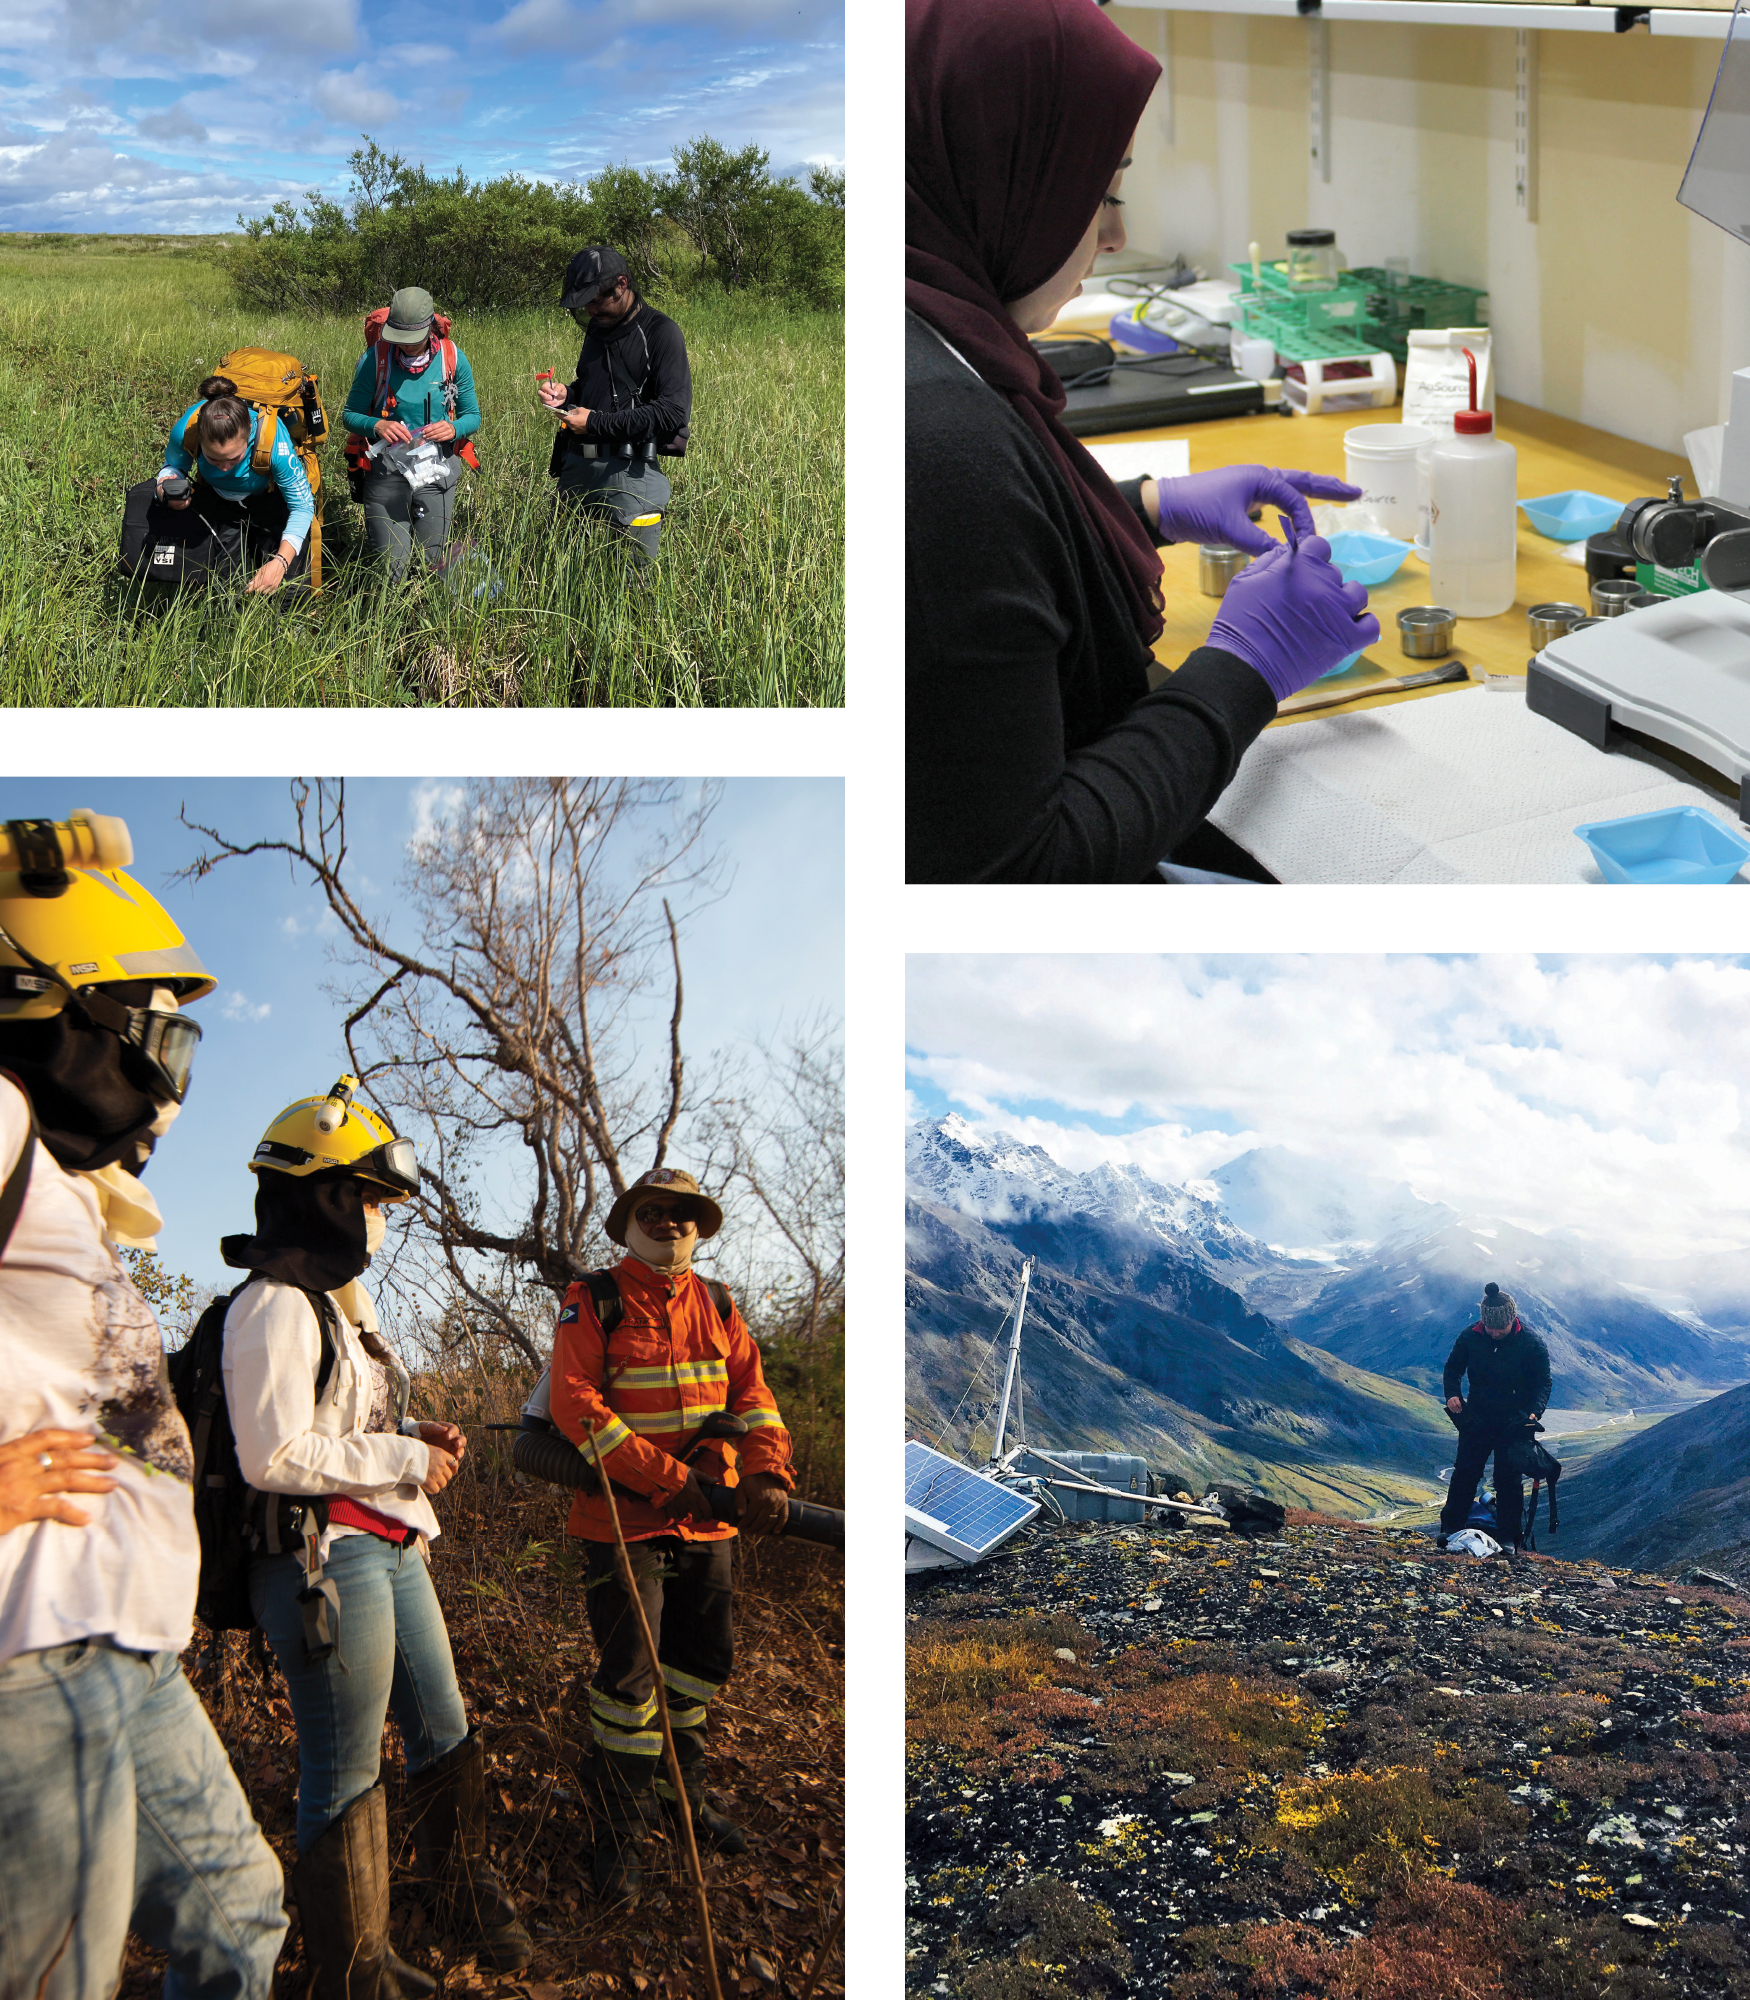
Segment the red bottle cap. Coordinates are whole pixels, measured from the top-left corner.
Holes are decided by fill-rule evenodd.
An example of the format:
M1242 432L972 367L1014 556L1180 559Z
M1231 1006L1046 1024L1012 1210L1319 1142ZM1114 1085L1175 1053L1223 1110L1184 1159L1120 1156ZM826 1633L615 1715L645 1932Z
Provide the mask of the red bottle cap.
M1475 358L1470 349L1463 349L1464 355L1469 367L1469 385L1470 407L1454 414L1454 433L1461 435L1488 434L1492 429L1492 412L1477 409L1477 370Z

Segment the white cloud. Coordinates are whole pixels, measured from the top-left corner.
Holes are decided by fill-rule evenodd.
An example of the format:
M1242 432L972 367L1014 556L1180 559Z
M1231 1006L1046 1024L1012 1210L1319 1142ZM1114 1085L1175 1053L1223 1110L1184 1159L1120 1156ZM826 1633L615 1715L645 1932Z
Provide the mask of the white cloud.
M400 100L391 92L366 81L366 65L361 65L350 72L326 72L318 79L313 94L316 105L331 122L356 128L371 123L381 123L391 118L403 108Z
M255 1023L267 1019L271 1012L271 1003L253 1003L240 990L229 990L219 1005L222 1017L230 1021Z
M1073 1166L1131 1160L1170 1181L1203 1174L1254 1144L1280 1144L1362 1174L1405 1179L1421 1194L1541 1230L1565 1226L1632 1241L1645 1256L1745 1243L1743 1192L1750 1154L1750 968L1733 960L1596 958L1548 964L1501 956L1454 962L1327 955L1296 959L914 958L908 996L912 1081L933 1084L982 1125L1013 1130ZM1141 1127L1112 1138L1079 1123L1078 1115Z
M164 144L186 143L203 144L209 137L208 130L195 119L184 104L178 103L164 111L144 114L136 118L136 128L141 137Z
M429 844L440 821L451 818L465 806L468 792L464 786L427 779L414 787L411 797L413 828L407 843L409 850L417 850Z
M382 51L384 59L408 67L426 67L459 61L456 52L446 45L434 43L404 43L390 46Z

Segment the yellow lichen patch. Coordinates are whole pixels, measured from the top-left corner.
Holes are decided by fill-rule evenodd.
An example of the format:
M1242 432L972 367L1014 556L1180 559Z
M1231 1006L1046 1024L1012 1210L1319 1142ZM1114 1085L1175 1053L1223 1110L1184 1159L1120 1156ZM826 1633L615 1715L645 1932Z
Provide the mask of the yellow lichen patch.
M1442 1848L1475 1852L1490 1838L1519 1833L1527 1816L1495 1788L1461 1780L1438 1763L1433 1768L1405 1765L1290 1781L1279 1792L1275 1819L1258 1845L1287 1849L1355 1894L1375 1894L1395 1884L1401 1886L1425 1869Z
M1099 1718L1101 1770L1115 1791L1145 1789L1159 1770L1187 1771L1228 1791L1255 1772L1297 1766L1319 1739L1325 1725L1323 1714L1303 1695L1228 1674L1201 1672L1160 1677L1146 1658L1133 1656L1119 1665Z

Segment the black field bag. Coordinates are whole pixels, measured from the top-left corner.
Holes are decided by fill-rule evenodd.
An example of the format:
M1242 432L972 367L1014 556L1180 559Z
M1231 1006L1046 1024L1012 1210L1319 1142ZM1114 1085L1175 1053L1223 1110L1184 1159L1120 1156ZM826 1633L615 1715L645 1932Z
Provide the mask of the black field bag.
M1535 1549L1535 1520L1540 1485L1547 1486L1549 1531L1553 1536L1558 1530L1557 1485L1562 1473L1562 1465L1534 1433L1528 1431L1496 1451L1497 1479L1515 1474L1531 1482L1521 1538L1526 1548Z
M192 1444L194 1513L202 1555L195 1613L210 1631L249 1630L255 1625L248 1584L249 1566L263 1543L273 1554L296 1547L326 1527L326 1502L261 1494L248 1486L240 1469L224 1388L222 1360L225 1319L232 1302L261 1274L253 1274L240 1285L205 1308L185 1345L167 1359L173 1396L188 1428ZM315 1396L320 1398L332 1374L337 1353L332 1304L324 1293L305 1291L322 1331L322 1355L315 1381Z
M125 576L178 587L204 583L235 569L242 559L245 517L241 508L226 507L222 515L202 502L217 497L197 491L190 506L176 509L158 497L155 481L147 480L127 489L117 569Z
M253 495L243 502L228 500L200 481L193 482L190 506L177 509L158 497L155 481L145 481L127 489L118 565L121 575L181 588L227 579L243 565L251 571L275 553L289 514L278 492ZM311 544L307 537L284 580L290 584L304 577L309 569Z

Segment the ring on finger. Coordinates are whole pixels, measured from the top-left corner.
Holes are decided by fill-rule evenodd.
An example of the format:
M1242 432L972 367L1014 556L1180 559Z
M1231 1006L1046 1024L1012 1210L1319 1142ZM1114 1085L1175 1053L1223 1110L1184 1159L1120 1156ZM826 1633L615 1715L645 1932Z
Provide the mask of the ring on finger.
M46 1471L52 1469L54 1462L51 1453L45 1451L39 1454L38 1461L39 1467Z

